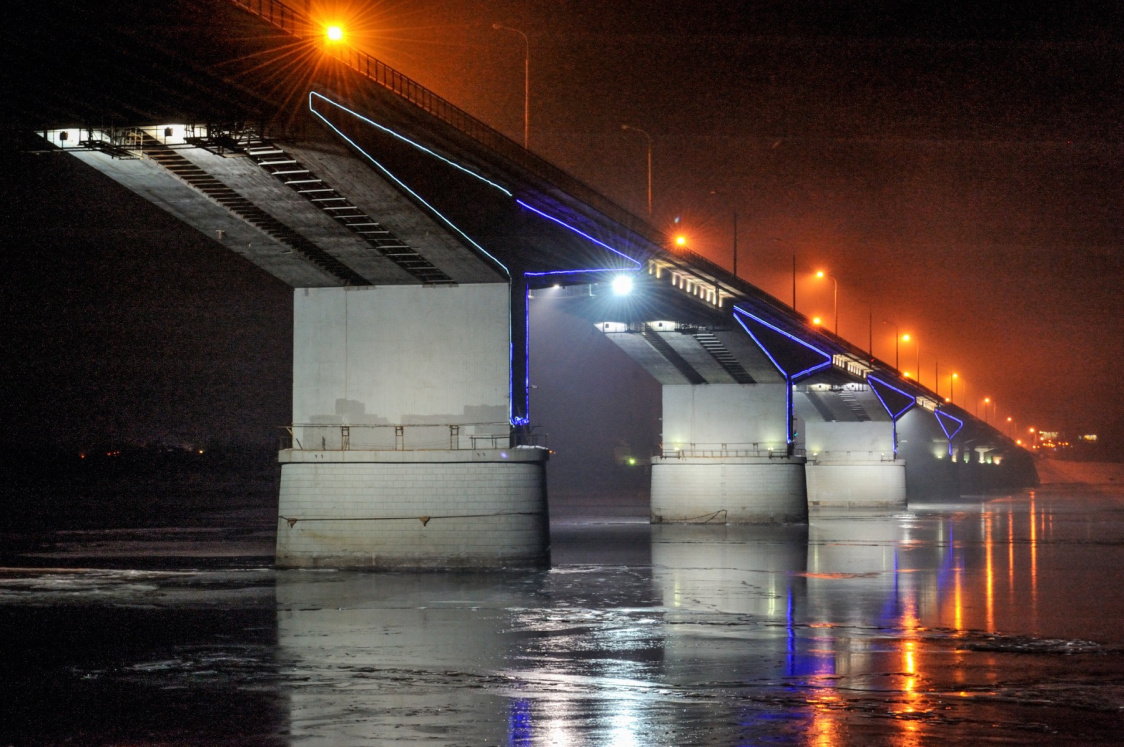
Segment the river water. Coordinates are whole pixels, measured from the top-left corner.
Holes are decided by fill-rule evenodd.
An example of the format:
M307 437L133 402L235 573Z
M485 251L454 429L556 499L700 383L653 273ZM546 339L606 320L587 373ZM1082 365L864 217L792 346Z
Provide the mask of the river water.
M921 504L893 516L814 516L808 527L652 526L639 521L568 518L552 525L552 569L540 572L390 574L271 570L269 516L225 515L192 527L100 528L54 534L8 556L0 577L0 744L119 744L734 745L1117 744L1124 734L1124 487L1052 485L1014 495L975 497Z

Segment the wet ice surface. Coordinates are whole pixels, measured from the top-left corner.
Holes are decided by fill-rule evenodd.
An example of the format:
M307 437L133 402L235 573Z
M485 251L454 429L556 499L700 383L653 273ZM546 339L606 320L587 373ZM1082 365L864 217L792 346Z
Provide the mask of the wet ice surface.
M0 686L0 743L597 745L746 744L1118 744L1124 715L1124 605L1117 574L1124 559L1124 490L1067 488L915 506L893 517L815 517L809 527L678 526L572 521L553 527L553 569L538 573L396 574L272 570L263 564L260 533L224 530L71 533L16 560L49 568L0 570L0 640L5 641Z

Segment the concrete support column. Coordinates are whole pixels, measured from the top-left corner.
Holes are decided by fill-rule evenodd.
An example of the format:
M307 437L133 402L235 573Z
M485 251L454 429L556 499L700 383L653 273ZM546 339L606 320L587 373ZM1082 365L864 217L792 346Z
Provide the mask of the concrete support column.
M279 454L282 465L276 563L281 567L357 567L383 569L532 567L548 563L548 523L545 473L546 449L511 444L511 299L507 283L451 286L386 286L296 289L294 308L294 368L292 445Z
M709 384L701 385L664 385L662 454L652 460L652 522L765 523L802 522L808 520L803 456L788 456L786 384Z
M388 569L454 569L538 567L549 563L547 548L549 540L545 471L546 451L537 449L510 450L354 451L332 453L291 450L283 453L277 546L277 566Z
M890 422L823 422L809 421L805 423L807 460L806 470L809 508L812 512L829 510L872 509L896 510L906 507L905 461L896 457L894 445L894 424Z

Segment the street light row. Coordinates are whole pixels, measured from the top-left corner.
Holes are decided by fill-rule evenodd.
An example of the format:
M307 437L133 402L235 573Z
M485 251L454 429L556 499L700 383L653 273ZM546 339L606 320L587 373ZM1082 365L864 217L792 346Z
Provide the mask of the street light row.
M529 148L530 108L530 43L527 34L521 30L495 22L491 28L498 31L509 31L520 35L524 44L524 78L523 147ZM621 130L639 133L645 138L647 177L646 203L648 216L652 217L652 137L646 130L628 124L621 124ZM838 278L819 269L814 276L820 279L829 278L833 284L833 332L837 337L839 332L839 289ZM337 23L329 23L324 30L325 38L330 43L335 44L345 41L345 32L343 26ZM883 321L895 329L895 369L900 370L900 343L911 341L910 333L902 334L896 322ZM959 377L954 371L949 378L949 396L945 401L955 403L955 384ZM940 366L934 355L934 385L936 394L940 396ZM995 416L995 404L989 396L982 399L984 406L984 420L988 421L988 407L992 407L992 415ZM734 219L734 274L737 275L737 229L735 212ZM796 310L796 256L793 254L793 309ZM674 237L676 247L685 247L687 243L686 236L680 234ZM920 348L919 343L916 347L917 380L920 384ZM873 358L873 320L871 319L870 353ZM823 323L819 316L813 318L813 324L818 326ZM1007 423L1014 427L1013 417L1007 417ZM976 404L976 416L979 416L979 400ZM907 370L902 376L912 378Z

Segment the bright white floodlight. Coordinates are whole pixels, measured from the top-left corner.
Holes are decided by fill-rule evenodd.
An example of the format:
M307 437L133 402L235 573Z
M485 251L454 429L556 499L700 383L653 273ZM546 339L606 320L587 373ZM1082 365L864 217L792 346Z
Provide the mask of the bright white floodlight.
M629 275L617 275L612 281L611 285L614 295L621 296L628 295L633 290L633 278Z

